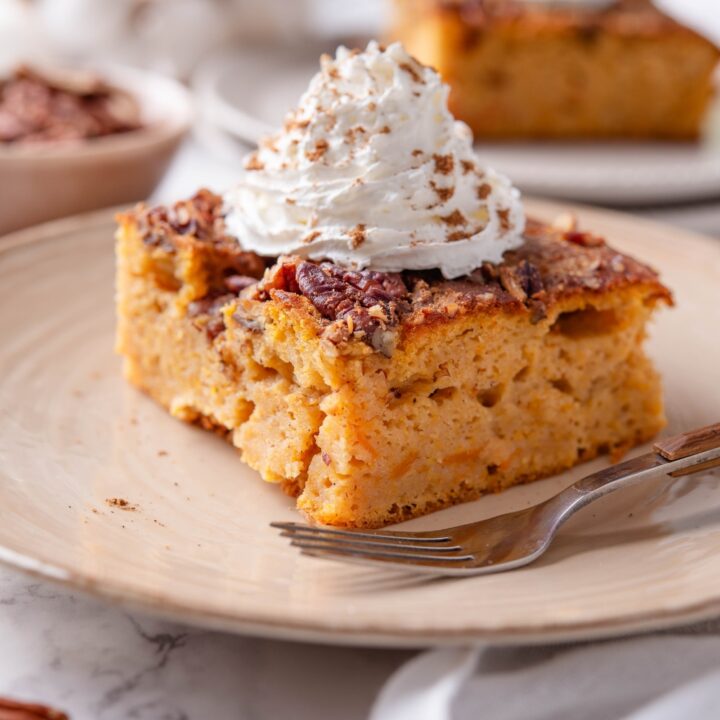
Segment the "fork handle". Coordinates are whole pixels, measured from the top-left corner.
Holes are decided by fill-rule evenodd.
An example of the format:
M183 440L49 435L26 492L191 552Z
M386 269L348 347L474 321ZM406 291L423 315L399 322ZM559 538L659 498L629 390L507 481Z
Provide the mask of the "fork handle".
M716 424L656 442L654 451L612 466L585 477L546 502L561 523L581 508L605 495L643 480L670 475L676 477L687 475L720 466L720 424Z
M673 461L696 454L705 450L709 450L720 445L720 422L705 427L660 440L653 445L654 450L667 460Z

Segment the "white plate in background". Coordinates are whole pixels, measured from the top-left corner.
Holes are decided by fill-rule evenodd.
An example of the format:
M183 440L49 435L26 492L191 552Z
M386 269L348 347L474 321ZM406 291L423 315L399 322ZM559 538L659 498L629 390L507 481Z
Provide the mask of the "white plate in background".
M664 143L627 141L494 143L477 145L478 151L488 164L505 173L525 192L580 201L619 205L635 205L700 200L720 196L720 103L716 103L709 117L702 140L698 143ZM249 48L219 55L203 64L196 75L194 84L206 126L230 141L255 144L259 137L279 127L286 112L294 106L319 66L318 57L322 48L305 46L296 48Z

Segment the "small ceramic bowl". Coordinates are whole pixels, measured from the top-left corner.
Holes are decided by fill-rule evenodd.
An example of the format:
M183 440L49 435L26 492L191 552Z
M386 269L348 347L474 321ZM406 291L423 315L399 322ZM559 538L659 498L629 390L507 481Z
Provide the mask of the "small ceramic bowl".
M59 143L55 145L22 145L0 144L0 234L48 220L89 210L142 200L149 196L162 178L172 158L191 126L193 112L190 93L180 83L162 76L139 70L113 67L100 69L99 73L108 83L131 93L139 101L143 126L140 130L73 143Z

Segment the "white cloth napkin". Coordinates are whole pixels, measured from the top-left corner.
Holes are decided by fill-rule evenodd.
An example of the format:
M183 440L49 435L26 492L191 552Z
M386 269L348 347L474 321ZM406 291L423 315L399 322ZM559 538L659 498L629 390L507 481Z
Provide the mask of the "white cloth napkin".
M543 720L720 720L720 621L670 633L600 643L536 647L494 647L435 649L417 656L400 668L387 682L379 694L369 720Z

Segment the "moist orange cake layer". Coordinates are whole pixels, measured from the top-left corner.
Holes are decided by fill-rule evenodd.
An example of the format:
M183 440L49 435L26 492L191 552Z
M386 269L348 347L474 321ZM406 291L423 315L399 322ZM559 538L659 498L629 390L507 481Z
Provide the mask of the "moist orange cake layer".
M625 449L652 437L665 424L659 379L642 348L648 320L657 306L672 300L652 270L608 247L601 239L573 228L529 223L523 247L506 254L503 264L484 266L462 280L448 281L432 272L394 274L346 271L327 263L310 263L294 256L273 261L243 251L225 232L218 197L203 191L193 199L168 208L139 208L121 216L117 240L118 351L124 356L125 376L180 418L218 431L240 450L244 462L297 498L297 506L314 522L342 526L379 527L554 473L600 453Z

